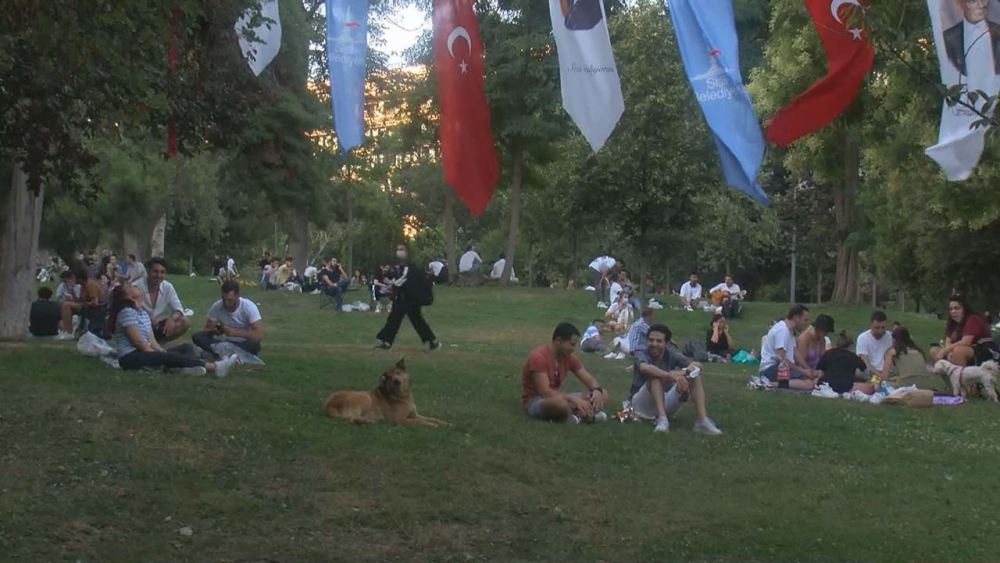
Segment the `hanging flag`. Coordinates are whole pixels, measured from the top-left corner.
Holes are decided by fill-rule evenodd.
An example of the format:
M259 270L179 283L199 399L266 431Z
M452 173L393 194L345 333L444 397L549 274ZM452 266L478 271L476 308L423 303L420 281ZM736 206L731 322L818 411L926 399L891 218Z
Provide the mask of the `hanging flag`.
M594 151L599 150L613 130L624 110L624 106L619 78L614 59L602 0L549 0L553 29L558 55L563 106L580 129Z
M731 0L708 2L701 0L669 0L669 11L687 75L704 114L719 152L723 172L727 183L766 206L770 201L756 181L756 176L764 154L764 142L757 119L754 114L751 99L742 82L739 64L738 42Z
M491 197L500 172L490 129L489 112L483 88L484 74L483 53L476 16L472 6L472 0L433 0L433 37L434 63L438 89L438 101L441 113L439 127L443 165L445 178L475 216L479 216Z
M368 0L326 0L327 42L331 96L333 106L334 124L341 152L346 152L364 142L364 93L366 68Z
M783 147L800 138L823 127L849 107L873 62L874 50L860 26L849 22L851 13L850 5L860 10L862 6L859 0L804 0L823 44L828 60L828 73L776 113L768 125L765 134L768 140Z
M255 76L259 75L273 59L279 51L281 43L281 27L277 0L262 0L260 4L260 12L263 17L272 20L262 22L251 30L259 41L249 42L244 35L256 10L248 7L234 25L242 53Z
M937 144L926 149L925 153L942 167L949 182L964 180L970 176L983 151L986 127L971 128L973 124L983 118L968 106L982 108L983 99L970 100L968 92L982 91L989 95L996 95L1000 84L1000 22L1000 7L995 0L973 0L958 2L951 0L927 0L939 60L942 83L949 87L962 86L961 101L968 105L956 104L949 107L946 101L943 107Z

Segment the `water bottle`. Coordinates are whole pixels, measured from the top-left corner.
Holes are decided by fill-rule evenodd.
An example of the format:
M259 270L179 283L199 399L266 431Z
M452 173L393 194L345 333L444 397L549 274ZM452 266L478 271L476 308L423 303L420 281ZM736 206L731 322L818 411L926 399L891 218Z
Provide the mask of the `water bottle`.
M789 388L790 370L786 363L781 363L778 367L777 373L778 381L778 388Z

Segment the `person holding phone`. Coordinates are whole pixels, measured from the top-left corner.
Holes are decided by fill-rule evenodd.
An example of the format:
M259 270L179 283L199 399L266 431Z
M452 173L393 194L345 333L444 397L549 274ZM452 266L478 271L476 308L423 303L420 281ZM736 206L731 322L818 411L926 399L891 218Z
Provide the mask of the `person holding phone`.
M254 355L260 355L263 334L260 311L252 300L241 298L239 284L234 280L226 280L221 287L221 299L217 300L209 309L205 329L193 335L192 339L195 345L213 355L212 345L222 341L227 341Z

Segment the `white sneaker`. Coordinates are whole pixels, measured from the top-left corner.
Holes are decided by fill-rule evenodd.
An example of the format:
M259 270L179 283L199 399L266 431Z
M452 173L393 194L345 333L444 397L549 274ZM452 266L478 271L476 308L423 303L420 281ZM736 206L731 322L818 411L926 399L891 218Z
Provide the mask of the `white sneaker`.
M218 378L226 377L229 371L235 366L240 364L241 362L237 356L234 354L227 358L215 363L215 376Z
M810 395L825 398L838 398L841 396L833 390L827 383L824 383L810 393L812 394Z
M581 423L580 418L575 415L571 414L566 420L566 423L571 424L577 425Z
M204 376L207 372L206 368L199 366L195 367L181 368L175 371L181 375L198 376Z
M624 360L626 357L627 356L623 353L619 352L615 357L616 360Z
M691 306L687 306L685 309L685 310L690 312L694 310L693 309Z
M654 432L669 432L669 420L665 417L657 418L655 422Z
M603 302L599 302L597 305L598 308L603 309L607 309L608 307L608 305Z
M721 435L722 431L717 427L711 419L706 417L702 420L695 423L692 430L696 433L711 435Z
M607 414L603 411L598 411L593 417L593 421L596 423L602 423L607 422L608 418Z
M752 376L748 382L747 388L751 390L762 390L768 386L765 379L759 376Z
M72 333L68 333L61 330L60 330L58 334L55 339L55 340L59 341L68 340L72 340L74 339L74 335Z
M615 359L617 355L615 352L610 352L604 356L604 359Z

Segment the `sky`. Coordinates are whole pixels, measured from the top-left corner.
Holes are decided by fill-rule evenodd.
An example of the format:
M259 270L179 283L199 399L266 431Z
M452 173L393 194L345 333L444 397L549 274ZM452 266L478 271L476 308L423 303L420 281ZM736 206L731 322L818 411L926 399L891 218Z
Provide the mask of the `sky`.
M397 11L390 17L381 18L380 23L384 23L386 44L377 48L390 56L390 66L401 66L406 63L402 55L403 51L413 45L424 31L430 30L431 26L429 14L425 11L412 6Z

